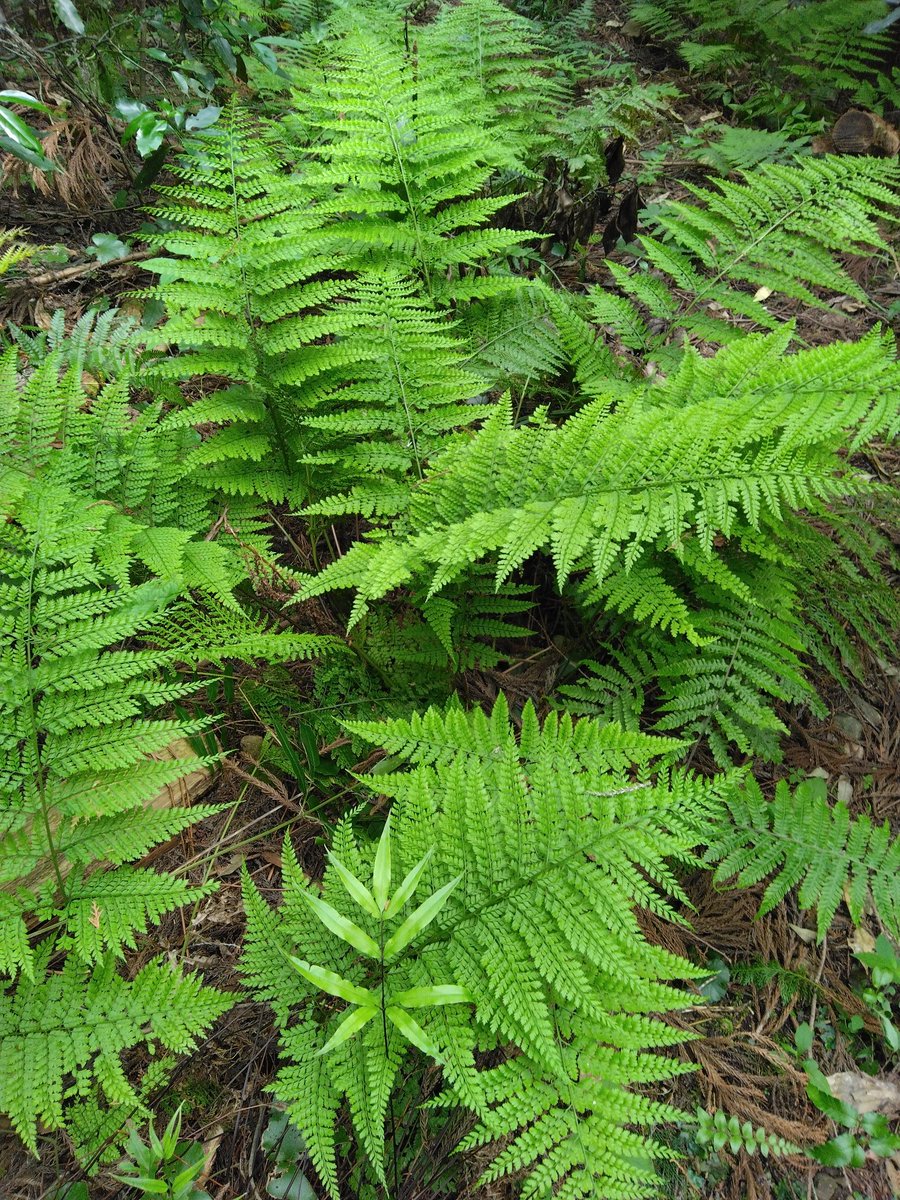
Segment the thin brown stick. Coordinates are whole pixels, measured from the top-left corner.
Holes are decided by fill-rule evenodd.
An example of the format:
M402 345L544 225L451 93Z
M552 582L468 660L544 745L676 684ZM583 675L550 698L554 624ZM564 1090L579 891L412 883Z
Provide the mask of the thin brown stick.
M88 274L104 266L116 266L144 260L152 256L153 251L146 250L136 252L102 263L98 261L73 265L57 271L49 271L36 275L25 276L8 282L6 286L9 290L17 289L46 287Z

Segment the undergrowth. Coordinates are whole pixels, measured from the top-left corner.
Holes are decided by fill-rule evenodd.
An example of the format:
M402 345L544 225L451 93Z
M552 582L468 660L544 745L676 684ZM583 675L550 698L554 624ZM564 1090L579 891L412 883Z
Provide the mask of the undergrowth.
M871 664L896 658L895 498L877 459L900 431L900 372L894 333L876 320L855 262L890 272L900 190L897 160L808 155L808 131L839 95L859 99L882 67L887 35L861 28L883 14L880 3L748 6L666 0L632 5L631 34L675 49L707 95L773 137L800 90L809 111L804 132L756 154L720 158L725 174L658 197L638 235L640 165L625 150L680 94L609 62L586 4L564 11L472 0L416 11L371 3L240 7L258 60L209 120L193 122L147 208L150 282L126 299L166 313L155 329L118 310L9 325L0 365L0 756L0 1108L29 1152L43 1152L60 1130L89 1174L131 1155L117 1177L156 1195L199 1195L203 1155L180 1140L181 1108L158 1137L154 1101L217 1018L238 1002L273 1015L281 1063L270 1083L303 1185L334 1197L402 1196L426 1145L442 1145L442 1188L505 1186L531 1198L655 1195L681 1144L798 1159L809 1149L759 1123L681 1103L710 969L659 942L692 922L691 878L761 891L760 916L788 903L817 912L811 938L824 943L842 905L857 926L871 913L884 933L868 1004L891 1039L885 958L900 936L900 840L889 824L831 794L821 778L776 779L792 719L824 716ZM148 954L170 914L203 911L216 873L172 864L185 831L240 821L240 799L173 804L177 784L228 761L234 725L264 728L231 772L298 811L265 876L243 864L245 935L239 971L214 987L180 953ZM811 1102L851 1131L834 1139L839 1166L881 1154L894 1135L832 1106L813 1056L814 998L806 1066ZM866 312L857 337L810 345L809 321L841 302ZM10 234L0 270L19 269L28 254ZM290 1159L274 1147L281 1196ZM763 963L754 978L794 977Z

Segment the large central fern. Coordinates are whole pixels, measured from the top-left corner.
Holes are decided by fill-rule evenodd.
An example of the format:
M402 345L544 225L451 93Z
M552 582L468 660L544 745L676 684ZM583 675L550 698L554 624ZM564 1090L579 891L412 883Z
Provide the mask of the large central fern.
M504 1139L485 1180L525 1169L524 1195L601 1193L614 1198L649 1194L655 1187L651 1162L665 1151L629 1128L675 1116L670 1108L624 1090L622 1085L671 1075L680 1068L651 1049L678 1041L682 1035L644 1014L691 1004L691 998L664 981L693 975L690 965L645 942L632 909L637 904L674 919L671 898L684 899L669 862L688 861L730 778L709 784L663 768L678 743L553 717L541 728L529 706L517 739L502 700L491 714L431 711L414 720L347 726L411 766L370 781L374 789L392 796L390 853L356 837L349 819L337 827L322 894L304 878L288 842L285 847L284 904L274 913L247 878L248 938L244 970L256 994L274 1005L287 1061L276 1088L304 1135L320 1178L336 1196L338 1180L333 1119L343 1098L376 1174L383 1178L385 1122L389 1096L410 1040L429 1049L443 1067L447 1102L479 1112L481 1123L466 1144ZM406 922L423 933L390 959L380 985L396 1004L416 1005L415 1029L402 1019L382 1027L365 1008L376 1003L364 956L377 953L380 923L370 902L390 875L414 881L423 917ZM339 1013L313 1005L319 986L362 1007ZM520 1053L499 1067L482 1069L477 1050L513 1046ZM399 934L385 944L385 954L411 940ZM300 977L284 954L302 957Z

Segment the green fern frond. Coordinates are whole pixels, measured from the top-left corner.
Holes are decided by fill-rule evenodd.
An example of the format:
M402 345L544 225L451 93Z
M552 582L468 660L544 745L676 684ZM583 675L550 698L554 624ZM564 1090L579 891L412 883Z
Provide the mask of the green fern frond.
M570 99L568 87L561 83L539 25L493 0L463 0L459 4L442 6L435 20L424 28L419 39L419 71L423 78L454 76L457 85L456 98L461 111L490 131L495 141L494 153L498 166L520 174L526 173L542 153L552 153L547 134L552 116Z
M613 327L626 346L658 353L677 327L699 340L724 344L752 329L776 329L780 322L766 307L763 297L776 292L813 307L827 307L827 293L849 295L864 303L867 295L839 261L842 254L870 255L886 249L877 221L896 222L899 173L895 162L828 156L789 166L765 163L746 175L744 183L718 179L712 189L687 185L696 203L668 202L656 216L657 233L639 236L645 257L643 269L635 271L613 262L607 264L622 295L597 289L591 292L592 313L599 324ZM664 326L661 333L650 333L647 317Z
M334 213L355 213L354 221L339 220L328 229L334 255L378 268L389 267L420 278L427 295L441 305L482 295L479 275L520 247L525 234L485 226L513 197L485 195L484 188L502 152L500 139L481 123L478 109L467 119L460 120L460 107L450 85L450 69L417 70L417 63L406 59L392 40L369 33L364 37L350 35L338 45L325 80L312 95L297 95L313 160L310 176L318 186L333 189L334 197L326 206ZM511 292L522 284L508 275L504 283ZM456 65L451 70L455 87L460 82ZM483 294L492 294L490 274Z
M39 247L31 246L19 239L27 232L19 227L0 231L0 276L6 275L16 267L34 255Z
M219 810L219 806L146 810L161 789L207 763L194 755L161 762L149 757L210 724L155 717L154 712L194 691L197 684L162 674L184 660L222 661L225 657L307 657L321 649L321 638L270 633L230 610L218 615L170 605L180 588L174 583L119 584L103 569L101 547L106 526L116 516L113 508L83 500L42 480L21 496L0 534L0 739L0 832L3 929L0 970L31 972L32 955L25 924L33 916L60 922L60 946L89 961L111 949L118 954L163 913L206 894L174 877L126 870L107 876L93 871L97 863L120 865L138 859L155 845ZM145 641L134 650L122 646L138 636Z
M282 1049L293 1061L282 1070L275 1088L314 1150L323 1181L335 1195L334 1111L342 1096L376 1177L382 1177L385 1105L405 1046L392 1025L385 1043L370 984L380 956L418 936L417 950L395 952L383 966L387 1003L416 1005L410 1037L441 1062L447 1087L441 1102L474 1108L483 1123L463 1146L504 1139L485 1180L528 1167L525 1196L559 1185L625 1196L651 1193L650 1160L666 1153L630 1127L674 1118L676 1111L625 1091L628 1084L668 1077L680 1068L651 1050L685 1037L648 1014L690 1004L691 998L666 981L694 976L694 967L644 941L632 909L637 905L678 920L674 904L685 900L670 863L691 861L705 828L721 812L721 790L735 786L730 776L710 784L663 768L679 743L552 715L541 727L531 706L525 708L518 737L501 700L492 713L433 710L405 721L346 724L350 731L409 761L409 767L361 781L393 799L390 818L376 843L358 838L348 818L337 827L321 893L307 882L286 845L283 907L275 914L248 881L247 974L254 992L273 1003L282 1032ZM521 1054L499 1067L479 1071L473 1059L476 1042L483 1049L517 1046ZM317 1006L309 982L344 999L351 1009ZM285 983L284 946L294 946L302 982ZM388 897L399 880L404 897L395 915ZM404 942L399 923L419 904ZM461 1014L464 1003L475 1004L476 1026ZM320 919L319 934L310 936L309 920Z
M61 307L51 314L48 328L32 334L13 323L8 326L9 337L32 366L38 367L51 355L59 355L59 369L64 372L73 368L78 379L85 371L95 380L105 382L133 372L137 364L146 358L147 343L151 336L134 317L124 315L114 308L102 312L88 311L77 320L70 330L66 330L66 311Z
M194 1047L196 1038L230 1007L236 997L202 985L196 976L178 974L159 960L150 961L129 983L117 973L112 955L92 970L70 955L61 971L49 973L46 952L37 959L34 974L0 993L0 1107L23 1142L36 1154L38 1123L50 1130L65 1127L65 1101L86 1094L95 1083L110 1103L125 1106L132 1111L142 1111L141 1099L126 1078L120 1055L133 1047L157 1044L181 1054Z
M367 517L393 515L407 503L406 480L421 479L434 450L445 445L454 430L490 413L491 405L476 403L480 380L461 366L463 347L451 325L417 294L415 282L388 273L376 279L361 281L348 299L354 306L354 378L334 389L318 388L311 415L302 418L312 448L300 460L314 468L318 494L329 491L325 479L334 478L345 491L317 501L305 509L310 514L336 515L357 512Z
M591 401L562 425L514 426L510 405L501 405L479 433L457 450L447 449L414 496L405 531L376 543L359 542L304 587L303 596L349 586L358 589L351 622L360 619L370 601L411 580L427 580L429 597L460 576L474 563L490 555L500 584L536 551L549 549L560 586L575 572L586 571L597 588L646 565L657 582L611 604L618 611L640 608L642 623L667 627L699 645L705 640L684 600L666 584L659 570L664 561L708 563L707 575L722 584L728 573L716 566L721 542L750 545L759 530L778 530L786 510L819 509L827 499L859 489L860 482L842 470L838 449L859 428L895 428L898 414L892 400L897 370L892 351L881 338L797 354L771 365L789 333L749 339L706 360L688 354L679 373L660 385L636 389L611 412L608 400ZM859 365L859 382L848 372L851 362Z
M716 864L716 879L723 882L736 876L739 886L751 886L770 876L758 915L770 912L795 887L801 908L816 908L819 941L825 936L841 900L845 899L854 922L858 923L870 892L884 926L896 937L900 930L900 838L893 837L887 823L877 827L865 814L852 819L845 803L829 804L825 781L814 777L803 782L792 792L786 781L779 781L772 802L767 802L755 780L749 778L744 789L728 795L729 818L710 845L706 860Z

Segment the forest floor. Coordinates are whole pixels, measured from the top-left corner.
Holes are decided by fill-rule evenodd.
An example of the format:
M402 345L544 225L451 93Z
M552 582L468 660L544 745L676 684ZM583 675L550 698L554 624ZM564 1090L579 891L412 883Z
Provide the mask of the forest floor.
M760 921L753 919L764 887L734 891L713 887L706 873L686 882L695 910L688 928L658 924L653 932L667 947L709 965L711 1005L683 1017L702 1038L679 1051L703 1067L703 1073L678 1080L669 1099L690 1109L697 1103L719 1108L791 1140L807 1141L828 1122L806 1097L806 1079L793 1048L793 1030L800 1021L831 1023L830 1054L819 1064L825 1074L855 1069L861 1053L878 1054L880 1024L858 997L859 966L852 952L872 946L878 926L855 928L845 912L820 946L793 895ZM282 840L287 829L304 866L314 874L322 854L319 835L328 821L327 788L321 789L314 762L303 780L268 770L257 758L265 727L236 702L217 733L230 758L208 782L212 797L230 807L155 854L155 861L197 883L216 880L216 894L169 917L133 958L133 965L169 951L220 988L235 986L243 927L240 869L245 863L264 898L278 899ZM60 309L70 324L92 306L114 304L138 311L130 292L148 281L141 268L141 202L117 209L110 200L125 182L115 140L102 129L86 137L75 128L60 133L60 145L76 160L67 187L47 184L44 194L23 184L0 191L0 224L25 230L27 241L64 247L66 261L26 272L0 298L2 321L45 329ZM178 1069L169 1088L196 1102L183 1131L202 1142L208 1158L204 1184L213 1200L264 1196L268 1167L261 1140L272 1109L266 1089L277 1068L276 1036L268 1010L250 1002L237 1005ZM900 828L900 671L868 656L864 677L839 692L826 676L816 681L830 712L825 720L795 709L780 713L791 730L783 761L769 777L823 776L852 807ZM830 1170L797 1158L773 1162L739 1153L721 1158L691 1152L670 1168L666 1196L712 1200L844 1200L856 1194L874 1200L900 1196L900 1162L879 1159L860 1171ZM685 152L707 123L723 116L700 95L682 63L625 35L620 5L599 4L599 23L611 61L633 62L641 79L677 88L652 136L625 147L626 177L638 177L652 161L654 177L640 187L646 207L684 193L682 181L701 182L709 172ZM875 302L869 309L849 299L825 311L797 308L801 337L809 346L858 337L900 293L897 276L862 259L847 264ZM49 1198L60 1184L84 1178L62 1141L48 1143L38 1166L0 1128L0 1196L5 1200ZM463 686L472 702L488 702L501 690L542 703L560 666L552 651L532 661L525 647L522 660L497 671L472 673ZM603 283L608 275L598 238L584 256L554 263L565 282ZM408 1176L398 1200L430 1200L442 1146ZM129 255L101 264L88 253L96 234L112 234L130 243ZM900 478L900 451L888 448L866 463L886 483ZM102 1175L91 1183L91 1200L124 1200L130 1191ZM759 962L781 964L781 977L751 979L746 968ZM293 682L299 695L309 695L307 668L296 667ZM627 263L630 252L620 246L611 256Z

